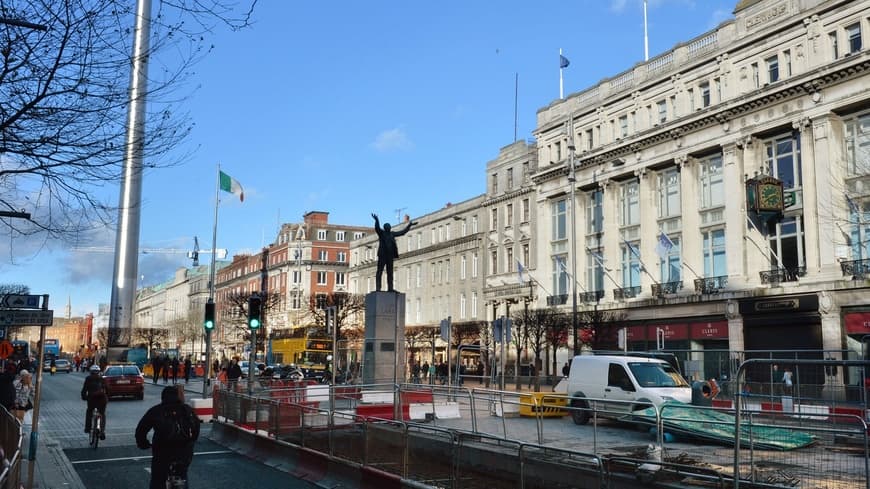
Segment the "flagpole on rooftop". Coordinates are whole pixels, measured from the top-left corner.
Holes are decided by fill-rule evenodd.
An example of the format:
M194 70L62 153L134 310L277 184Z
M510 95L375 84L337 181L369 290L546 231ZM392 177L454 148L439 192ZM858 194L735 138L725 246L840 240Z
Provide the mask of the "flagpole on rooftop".
M563 59L562 50L561 48L559 49L560 61L559 79L560 89L559 98L562 99L564 98L563 91Z
M645 61L648 61L649 57L648 29L647 26L647 0L644 0L643 4L644 24L644 51Z

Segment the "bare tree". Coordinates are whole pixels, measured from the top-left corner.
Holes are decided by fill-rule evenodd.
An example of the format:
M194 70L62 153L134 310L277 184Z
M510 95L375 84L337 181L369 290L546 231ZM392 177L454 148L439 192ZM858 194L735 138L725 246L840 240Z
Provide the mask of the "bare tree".
M147 346L149 357L154 347L166 341L169 337L169 330L165 328L143 327L135 327L132 332L133 341L142 343Z
M196 343L202 341L204 342L205 332L204 326L201 321L201 315L195 311L189 311L188 317L175 321L172 326L175 329L178 340L181 344L188 344L190 347L190 354L195 353L196 347Z
M227 295L226 301L227 310L238 312L231 317L222 317L222 323L225 333L229 332L231 336L246 343L250 343L252 330L248 326L247 322L248 300L251 293L235 292ZM256 351L265 351L266 333L265 323L271 312L277 309L282 300L282 295L278 293L261 293L261 315L264 319L263 325L254 331L256 336Z
M558 312L554 312L549 321L545 325L545 335L546 341L552 352L551 374L554 375L558 372L558 367L556 358L558 349L567 347L569 334L572 324L572 319L571 315Z
M529 345L534 354L534 388L535 392L540 392L540 373L543 366L541 354L547 343L547 333L550 323L555 320L558 313L555 307L548 307L529 310L530 319L529 328Z
M513 343L516 349L516 363L515 370L516 390L519 391L522 383L522 379L520 375L521 353L528 347L530 335L530 330L533 319L533 313L526 306L522 311L515 313L512 319L513 325L511 334Z
M70 238L73 234L112 222L116 205L99 199L107 182L118 182L125 158L129 76L136 2L117 0L71 0L51 2L40 0L18 0L1 4L2 17L44 26L44 30L6 23L0 24L0 148L3 162L0 172L0 208L30 211L32 220L1 219L12 232L25 234L46 233L46 237ZM148 169L181 161L187 155L174 156L193 125L183 106L193 87L186 86L194 64L211 50L211 37L219 26L238 29L248 25L256 0L213 0L176 0L162 3L151 15L149 58L152 66L145 96L148 106L145 139L133 142L141 149Z
M365 336L361 326L358 322L360 317L364 317L365 311L365 296L360 294L352 294L341 292L334 292L329 294L315 293L310 295L308 303L308 316L315 325L319 335L327 337L325 307L336 307L335 325L337 329L336 334L340 345L342 341L361 338ZM347 358L350 352L346 351L339 354L339 358ZM338 368L342 368L341 363Z

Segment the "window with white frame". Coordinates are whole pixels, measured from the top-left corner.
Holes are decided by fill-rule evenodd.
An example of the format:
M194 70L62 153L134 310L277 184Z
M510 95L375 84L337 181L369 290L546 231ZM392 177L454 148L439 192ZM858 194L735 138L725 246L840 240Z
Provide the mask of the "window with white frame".
M297 284L301 283L301 271L295 270L293 270L291 276L292 276L291 281L292 279L292 283Z
M490 273L495 274L499 273L498 260L498 249L494 248L489 251L490 257Z
M658 123L665 123L667 120L667 105L666 100L661 100L656 103L658 118Z
M493 208L492 210L491 208L490 230L496 230L498 227L498 210L497 208Z
M444 227L442 226L438 226L438 242L443 242L444 240Z
M622 283L624 288L632 287L636 287L640 286L641 263L640 254L637 243L630 243L624 241L621 246L622 264Z
M530 261L530 248L528 243L522 245L522 255L523 267L525 268L529 267Z
M450 223L449 223L444 226L445 230L445 240L449 241L451 238L451 227Z
M506 251L505 264L506 262L505 271L509 271L515 267L514 257L513 253L513 249L510 245L506 247Z
M594 147L594 133L592 129L590 129L586 131L586 149L591 151Z
M478 316L478 296L476 291L472 292L471 311L471 317L473 318L477 318Z
M418 264L416 265L415 276L415 284L416 288L420 288L422 285L422 264Z
M861 27L860 23L856 23L847 27L846 28L846 33L849 46L849 53L852 54L857 53L861 50L862 46L862 42Z
M723 206L725 201L722 161L721 155L717 154L699 160L700 196L700 205L701 209L708 209Z
M416 234L416 249L422 249L423 245L422 242L423 237L422 236L422 231Z
M513 169L509 167L506 171L507 181L507 190L511 190L514 187Z
M865 199L861 200L854 199L847 197L847 205L849 213L850 238L849 242L852 260L863 260L870 259L870 200Z
M851 177L867 175L870 174L870 112L850 117L844 121L846 132L846 136L845 140L846 146L847 176Z
M670 246L661 246L656 249L659 254L660 264L660 279L662 283L679 282L682 280L681 273L681 242L679 237L667 237Z
M477 215L473 215L471 219L471 233L474 234L478 232L479 228L479 223Z
M343 272L335 272L335 285L338 286L345 286L346 284L346 280L345 273Z
M677 167L672 167L657 173L658 205L658 217L661 218L675 217L681 215L681 209L680 174Z
M466 296L464 292L460 293L460 319L465 319L467 318L466 301Z
M587 290L596 292L604 290L604 277L605 271L604 267L602 250L598 249L594 250L587 248L586 259L586 265L587 271L586 276Z
M708 229L702 231L702 239L704 270L704 276L709 278L712 277L727 276L727 261L725 237L725 229Z
M436 228L433 227L430 231L430 245L433 245L437 243L437 232Z
M467 234L467 220L463 218L461 222L460 220L460 236L464 238Z
M476 278L478 276L479 270L479 257L477 252L473 252L472 255L472 278Z
M765 163L769 174L782 181L785 189L801 188L802 175L799 132L794 132L764 141L765 153Z
M603 190L597 188L596 190L589 192L586 199L586 234L589 235L600 233L603 231Z
M344 242L346 237L346 232L344 231L336 231L335 239L339 242Z
M551 242L559 242L567 240L567 210L568 202L566 198L561 198L561 199L551 202Z
M363 239L361 238L365 237L365 233L363 232L354 232L353 237L354 240Z
M568 294L569 278L567 268L567 255L565 253L552 256L552 280L553 294L557 296Z
M512 203L508 203L507 205L506 203L506 213L505 226L507 227L511 227L513 222L513 205Z
M618 118L619 128L619 135L623 138L628 136L629 130L628 119L627 115L623 115Z
M621 208L620 222L621 226L629 226L638 225L640 221L639 183L637 179L633 179L620 186L620 210Z
M430 263L430 283L433 284L437 284L437 269L436 264L437 263L434 262Z
M711 104L711 95L710 86L709 82L704 82L699 85L699 88L701 97L702 107L709 107Z
M493 173L491 176L491 193L494 194L498 193L498 177L497 173Z
M301 293L298 292L291 295L291 309L296 310L300 309L301 307L302 301L302 297Z
M317 233L317 239L322 241L327 239L327 230L318 230Z
M451 264L450 259L446 259L445 261L444 276L444 282L449 284L450 280L450 268Z
M784 50L783 53L783 64L785 69L784 73L786 77L791 77L793 73L792 68L792 63L791 54L790 50Z
M346 254L347 253L343 251L339 251L338 253L337 251L337 261L341 263L345 263L347 259Z
M802 215L785 217L775 225L775 234L772 233L768 240L771 252L770 261L774 268L784 269L795 274L806 265L805 258L805 247Z
M318 271L317 274L317 284L320 285L327 285L327 272L325 271Z
M318 253L318 260L321 261L328 261L328 254L327 250L319 250Z
M460 279L464 281L467 277L467 259L466 255L461 255L460 260Z
M766 59L765 62L767 67L768 81L769 83L773 83L779 80L779 59L777 54Z

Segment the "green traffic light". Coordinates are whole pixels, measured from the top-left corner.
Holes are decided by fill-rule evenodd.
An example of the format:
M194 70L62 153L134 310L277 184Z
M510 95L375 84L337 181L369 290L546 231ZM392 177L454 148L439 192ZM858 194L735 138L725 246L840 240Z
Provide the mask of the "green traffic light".
M260 326L260 320L255 318L251 318L249 322L249 325L250 329L258 329Z
M212 330L214 327L214 322L212 321L206 321L204 325L205 329L210 330Z

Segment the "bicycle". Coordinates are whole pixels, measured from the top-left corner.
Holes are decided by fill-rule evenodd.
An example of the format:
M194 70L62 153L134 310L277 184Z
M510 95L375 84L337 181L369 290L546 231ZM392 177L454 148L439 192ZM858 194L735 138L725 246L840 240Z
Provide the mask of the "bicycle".
M90 445L95 449L97 448L102 434L102 416L97 408L94 408L92 412L90 438Z
M166 481L166 489L187 489L187 481L183 475L181 469L183 465L177 462L172 462L169 467L169 474Z

